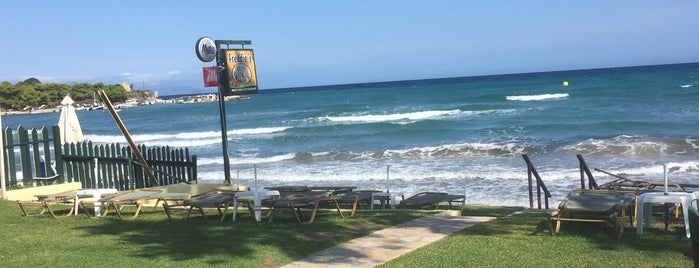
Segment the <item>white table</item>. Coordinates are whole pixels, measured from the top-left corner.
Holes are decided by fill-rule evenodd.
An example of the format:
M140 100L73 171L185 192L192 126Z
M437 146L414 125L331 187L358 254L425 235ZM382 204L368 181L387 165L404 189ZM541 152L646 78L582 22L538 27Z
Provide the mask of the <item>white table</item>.
M234 195L233 208L233 220L235 223L237 214L238 204L238 200L252 200L254 205L253 209L255 213L254 217L257 222L261 221L261 212L260 208L262 200L266 200L276 198L280 196L280 192L276 190L270 191L267 190L263 191L250 191L238 192Z
M374 204L377 199L376 197L385 197L387 202L384 203L384 200L381 200L381 208L384 209L387 204L391 208L395 208L396 202L396 193L392 192L374 192L371 197L370 204L370 210L374 210Z
M98 202L102 195L111 194L115 194L119 192L115 189L84 189L77 191L75 196L74 205L75 215L78 215L78 210L79 198L92 197L94 200L94 212L96 217L101 216L101 202Z
M678 203L682 206L684 221L685 221L686 235L689 239L690 234L688 207L693 203L694 194L683 192L670 192L666 193L662 192L650 192L648 193L644 193L638 196L636 208L636 214L637 234L642 234L644 222L649 227L651 222L652 204L657 203L663 204L668 203ZM647 209L643 209L646 203L649 204Z

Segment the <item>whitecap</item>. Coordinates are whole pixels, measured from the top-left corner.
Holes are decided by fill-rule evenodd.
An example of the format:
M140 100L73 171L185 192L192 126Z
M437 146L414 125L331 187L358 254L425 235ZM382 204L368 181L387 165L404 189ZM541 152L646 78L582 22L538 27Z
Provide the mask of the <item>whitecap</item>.
M565 93L558 93L554 94L550 94L530 95L510 96L506 96L506 100L515 101L536 101L541 100L556 99L565 98L569 97L569 94Z
M404 121L413 121L422 120L444 116L455 115L459 114L462 111L458 110L432 110L406 113L384 114L359 114L343 116L326 116L319 119L332 122L349 123L374 123L381 122Z

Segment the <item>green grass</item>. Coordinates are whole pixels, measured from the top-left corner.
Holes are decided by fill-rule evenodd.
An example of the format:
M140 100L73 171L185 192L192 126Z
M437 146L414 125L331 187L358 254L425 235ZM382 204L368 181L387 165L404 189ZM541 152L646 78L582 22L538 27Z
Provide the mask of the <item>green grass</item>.
M228 219L223 223L204 223L200 216L169 223L163 211L152 212L148 208L136 221L122 221L111 215L92 221L83 215L55 220L47 216L24 217L14 202L0 200L0 267L141 267L145 266L156 267L277 267L331 246L426 214L421 212L379 211L363 211L353 218L340 219L334 212L322 212L313 225L298 225L288 211L272 223L255 226L247 212L243 212L234 224ZM544 214L510 214L520 209L505 207L468 206L464 210L464 215L495 216L499 219L472 227L387 263L381 267L652 267L691 267L692 261L682 254L690 244L680 223L668 232L659 228L647 229L639 236L635 234L635 229L628 227L622 239L617 240L612 229L601 224L587 223L564 223L560 236L549 236Z
M523 213L499 218L491 222L465 229L460 232L425 247L409 253L383 265L381 267L555 267L692 267L692 260L682 254L690 249L690 241L686 238L683 223L673 225L669 232L662 228L644 229L643 235L636 235L635 228L627 227L620 241L616 239L613 229L602 224L594 223L567 222L563 224L561 233L554 237L549 234L545 214Z
M274 218L274 222L257 226L245 210L234 224L229 218L223 223L214 222L215 210L211 212L208 225L197 213L185 221L169 222L162 209L153 213L151 208L144 208L144 212L134 221L122 221L112 214L95 220L90 220L82 213L75 217L52 219L47 215L24 217L15 202L0 200L0 267L146 267L208 267L215 266L238 267L277 267L331 246L427 214L418 212L389 213L377 211L372 212L364 211L351 218L340 219L336 212L321 212L312 225L299 225L288 210Z

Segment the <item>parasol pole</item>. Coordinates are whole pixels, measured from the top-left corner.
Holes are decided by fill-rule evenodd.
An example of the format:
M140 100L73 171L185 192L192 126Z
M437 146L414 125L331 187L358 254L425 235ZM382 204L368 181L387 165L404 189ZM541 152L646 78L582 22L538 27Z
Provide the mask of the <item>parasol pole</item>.
M667 165L665 164L663 164L664 183L664 195L668 195L668 187L667 170Z
M98 93L101 99L110 112L117 125L129 144L134 154L138 160L142 164L145 171L151 182L155 186L159 186L158 181L154 174L148 165L146 160L141 153L125 126L123 122L114 108L108 96L102 89L98 89Z
M387 165L386 168L386 192L389 193L390 193L389 188L390 181L389 176L389 171L390 165Z
M254 177L254 186L255 188L253 194L254 212L254 216L257 222L261 222L261 212L260 208L262 204L261 203L261 198L260 193L258 190L258 184L256 168L256 164L253 165Z

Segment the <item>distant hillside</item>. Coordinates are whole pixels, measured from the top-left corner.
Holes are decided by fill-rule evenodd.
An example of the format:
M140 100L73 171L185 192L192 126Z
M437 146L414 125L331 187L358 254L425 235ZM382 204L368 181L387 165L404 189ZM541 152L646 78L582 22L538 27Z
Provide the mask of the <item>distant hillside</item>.
M24 110L36 107L48 107L52 108L60 105L60 101L67 95L68 95L79 104L92 104L96 98L96 91L100 89L104 90L107 94L112 102L123 102L129 99L136 99L140 100L153 98L153 93L149 90L137 90L127 91L123 85L119 84L107 85L100 83L95 84L83 83L64 84L54 83L49 83L45 84L35 78L29 78L24 81L13 84L4 80L0 85L0 107L6 110Z

